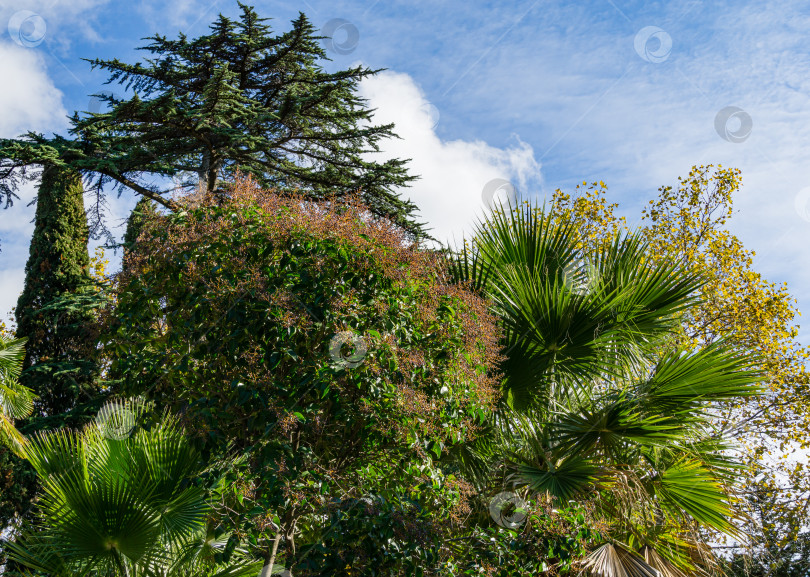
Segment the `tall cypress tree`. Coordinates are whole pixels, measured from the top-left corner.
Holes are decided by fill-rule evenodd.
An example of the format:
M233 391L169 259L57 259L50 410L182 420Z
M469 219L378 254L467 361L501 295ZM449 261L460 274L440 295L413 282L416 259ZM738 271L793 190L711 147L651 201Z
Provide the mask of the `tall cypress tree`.
M24 289L16 307L17 337L28 337L20 383L34 390L37 396L32 417L21 423L20 430L25 433L64 425L77 426L94 413L93 403L100 404L93 383L97 371L93 358L96 337L91 331L92 307L86 304L88 291L94 303L98 301L89 273L88 228L84 205L82 180L77 172L52 164L46 164L42 172L37 201L35 224L26 271ZM15 519L26 523L39 482L28 462L0 447L0 532ZM74 411L80 401L87 401L81 411ZM4 562L4 552L0 549L0 563ZM82 398L82 393L90 394L90 398Z
M57 416L74 408L83 392L91 394L95 375L95 364L92 359L95 342L89 328L92 316L86 308L71 300L93 283L89 274L88 227L84 205L82 180L77 172L53 165L45 165L37 199L35 226L26 267L25 285L16 307L17 337L29 337L20 382L34 391L39 398L35 402L33 419Z

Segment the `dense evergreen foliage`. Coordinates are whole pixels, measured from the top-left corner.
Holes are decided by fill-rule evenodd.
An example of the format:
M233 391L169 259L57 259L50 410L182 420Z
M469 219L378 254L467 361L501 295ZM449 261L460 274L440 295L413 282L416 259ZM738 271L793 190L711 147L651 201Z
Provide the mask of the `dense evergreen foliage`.
M354 202L322 202L276 195L248 177L228 184L223 195L201 190L182 199L178 212L161 213L145 200L130 220L124 266L115 281L101 339L107 387L121 397L141 396L177 415L202 468L187 478L192 485L214 489L205 504L222 550L215 563L238 561L290 568L293 575L506 575L569 574L587 568L593 575L677 575L720 569L697 528L733 534L741 517L733 499L735 464L710 412L716 403L757 394L756 354L740 354L719 344L692 348L675 345L671 338L681 314L701 305L695 293L705 280L673 259L647 259L651 247L638 235L612 234L585 252L573 223L528 206L481 221L472 242L450 261L409 241L405 231ZM20 563L36 569L42 556L58 564L65 555L82 564L67 536L51 538L60 529L55 508L50 518L34 517L14 545L3 547ZM118 506L105 497L107 479L62 477L42 489L50 501L76 491L120 512L149 510L151 497L121 483ZM172 556L156 560L115 536L130 520L102 515L102 542L127 565L174 563ZM51 462L60 433L31 438L25 446L29 459ZM150 450L120 476L146 479L162 459ZM120 438L100 441L101 453L129 441L130 429ZM79 501L72 497L57 507L69 518ZM111 416L102 409L94 425L107 431ZM81 523L97 522L76 510Z
M84 292L92 283L89 273L88 230L84 206L82 180L76 172L48 165L43 172L38 194L34 233L26 268L25 286L16 306L17 336L29 339L20 381L37 395L34 405L34 418L60 415L74 408L80 399L87 400L94 394L95 365L92 360L96 335L91 332L92 315L70 298Z

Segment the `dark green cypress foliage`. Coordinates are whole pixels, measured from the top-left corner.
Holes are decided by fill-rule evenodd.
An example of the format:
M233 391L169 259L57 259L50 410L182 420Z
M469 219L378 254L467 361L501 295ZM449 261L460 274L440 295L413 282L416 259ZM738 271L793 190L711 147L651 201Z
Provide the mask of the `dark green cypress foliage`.
M88 229L84 206L82 181L78 173L49 164L44 168L38 195L34 229L26 271L25 286L16 306L17 337L29 337L20 382L38 394L32 422L42 417L54 417L73 409L82 396L86 400L93 392L96 370L92 358L95 347L95 336L91 330L92 314L79 300L93 283L89 274Z
M134 208L128 219L122 245L126 251L132 251L145 221L151 216L157 215L156 204L148 198L141 198Z
M89 276L88 229L84 206L82 181L77 172L47 164L43 171L38 195L34 229L26 271L25 286L16 306L17 337L28 337L20 383L33 389L39 398L35 400L33 417L18 424L21 431L28 434L38 430L63 426L79 426L95 413L96 407L101 401L94 384L97 371L93 358L96 339L92 319L100 297ZM36 476L28 463L0 447L0 531L15 519L26 522L38 485ZM0 562L4 561L4 553L0 549Z

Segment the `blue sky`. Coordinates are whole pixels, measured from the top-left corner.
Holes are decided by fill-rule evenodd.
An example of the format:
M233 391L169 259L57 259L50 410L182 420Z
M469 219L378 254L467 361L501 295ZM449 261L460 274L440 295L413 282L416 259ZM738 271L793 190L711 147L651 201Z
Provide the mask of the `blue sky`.
M388 70L360 88L383 121L394 121L402 138L385 146L385 154L413 158L412 169L422 180L404 193L413 198L441 238L460 237L485 207L481 191L496 177L513 182L522 193L545 197L558 187L571 192L579 181L603 180L631 225L661 185L672 185L695 164L718 164L742 168L744 187L736 199L732 229L756 255L755 267L771 281L787 282L801 309L810 309L810 273L806 265L810 234L810 56L805 36L810 28L810 2L645 2L606 0L579 3L524 0L509 3L451 0L396 2L303 0L299 2L255 1L256 10L282 32L301 10L320 28L340 18L330 68L360 64ZM67 112L90 108L90 93L120 88L104 86L105 76L80 59L98 57L136 61L141 38L154 33L200 35L218 12L236 15L235 1L205 1L3 0L0 4L0 136L13 137L28 129L65 133ZM13 307L21 286L34 209L23 202L0 214L0 312ZM109 224L116 227L132 205L132 198L110 199ZM725 125L726 139L715 128L718 112L737 106ZM801 341L810 345L810 330L802 329Z

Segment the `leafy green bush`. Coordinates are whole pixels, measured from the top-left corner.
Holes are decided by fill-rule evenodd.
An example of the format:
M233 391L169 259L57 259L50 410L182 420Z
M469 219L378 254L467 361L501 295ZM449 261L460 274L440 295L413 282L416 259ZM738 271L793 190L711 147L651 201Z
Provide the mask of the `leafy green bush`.
M320 554L316 546L333 525L334 504L371 498L387 503L412 501L415 508L431 512L435 523L449 522L467 494L462 481L446 485L446 475L436 463L450 446L472 438L497 399L498 331L485 301L449 280L442 257L411 245L402 231L351 202L324 204L277 196L244 179L231 188L224 203L202 195L188 198L183 212L147 222L117 281L117 307L110 319L113 388L127 395L142 394L185 415L186 428L233 479L231 497L221 504L223 522L239 527L234 536L245 539L264 557L307 572L307 556ZM331 554L340 554L341 546L335 543Z
M550 500L538 495L522 504L515 517L521 521L513 531L493 524L488 526L482 523L454 544L452 558L447 562L446 573L459 576L487 575L493 577L528 577L538 575L567 575L579 571L579 564L591 548L605 537L606 528L594 519L592 504L571 501L565 506L559 505L553 509Z

